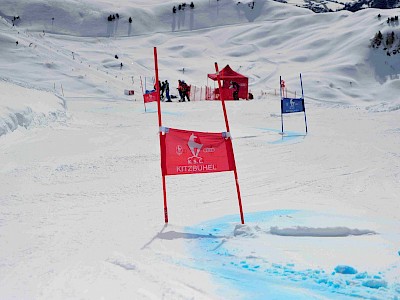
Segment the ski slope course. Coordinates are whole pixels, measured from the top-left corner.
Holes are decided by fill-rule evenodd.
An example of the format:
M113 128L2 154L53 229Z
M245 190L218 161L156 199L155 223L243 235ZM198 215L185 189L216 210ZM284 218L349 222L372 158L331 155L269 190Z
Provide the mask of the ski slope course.
M384 51L367 47L375 33L397 31L397 26L386 24L386 17L399 14L399 10L364 10L356 13L340 12L321 14L275 2L257 1L252 11L247 4L228 0L195 2L195 9L180 11L174 16L171 11L175 2L153 1L72 1L5 1L0 10L0 170L0 299L263 299L396 299L400 297L399 259L400 129L399 67L397 55L387 56ZM164 225L157 113L156 103L142 104L141 79L150 88L154 74L153 47L157 47L161 79L170 81L171 94L176 94L177 79L183 79L197 86L205 86L216 61L222 69L227 63L235 70L248 76L255 99L251 101L230 101L226 103L231 130L246 222L241 226L234 180L232 172L166 177L170 224ZM179 103L175 98L173 103L161 103L163 126L196 131L215 132L226 131L221 104L216 101L195 101ZM299 72L303 78L308 130L306 135L303 113L283 116L286 131L281 135L279 75L286 81L289 97L300 96ZM107 15L119 12L119 21L107 22ZM124 89L135 89L135 96L124 95ZM21 18L12 27L12 18L17 15ZM133 17L132 27L126 20Z

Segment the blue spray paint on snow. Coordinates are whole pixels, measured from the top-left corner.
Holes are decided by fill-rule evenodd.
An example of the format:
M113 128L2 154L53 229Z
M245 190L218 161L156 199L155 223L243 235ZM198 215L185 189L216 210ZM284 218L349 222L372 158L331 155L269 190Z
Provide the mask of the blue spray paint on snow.
M385 280L381 279L367 279L369 280L364 281L362 285L366 287L373 288L373 289L386 288L387 286L387 282Z
M162 115L171 115L180 116L184 114L180 112L174 112L163 110L161 111ZM157 113L157 110L156 109L146 108L146 112L144 109L144 108L140 110L144 113Z
M248 255L244 256L238 248L232 247L231 241L235 239L240 219L238 215L231 215L199 224L195 226L186 228L185 230L202 238L192 239L188 241L192 259L186 264L190 267L203 270L209 272L219 287L218 292L225 299L286 299L349 299L358 298L397 299L400 295L400 291L395 286L389 289L386 281L364 272L359 274L352 266L343 265L337 266L337 270L330 273L323 270L314 269L298 270L293 263L278 263L256 256L261 250L257 249L255 255ZM289 219L296 214L310 214L310 212L291 210L277 210L264 212L246 213L246 225L240 233L239 240L247 234L251 237L252 232L246 232L246 228L255 228L260 224L267 224L283 218ZM264 245L269 248L275 245Z
M335 272L342 274L356 274L358 273L356 269L350 266L343 265L339 265L335 267Z
M282 134L281 135L281 130L270 128L256 128L263 131L274 132L278 133L279 135L279 137L275 140L267 143L272 144L279 144L284 143L297 141L306 136L306 134L292 131L286 131Z
M121 113L127 112L127 110L125 106L124 107L120 106L112 105L107 105L109 106L104 106L90 109L89 112L96 112L105 113L103 112L112 113ZM144 108L140 108L137 110L143 113L157 113L157 109L150 108L146 108L146 111ZM184 114L180 112L174 112L163 110L162 111L162 115L171 115L180 116Z

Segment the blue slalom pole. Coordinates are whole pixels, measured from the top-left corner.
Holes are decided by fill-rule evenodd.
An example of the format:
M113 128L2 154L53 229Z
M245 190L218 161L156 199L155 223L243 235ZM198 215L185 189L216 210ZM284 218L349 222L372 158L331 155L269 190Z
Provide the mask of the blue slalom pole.
M283 125L284 127L283 122L283 115L282 113L283 109L282 104L283 106L282 97L282 85L281 87L282 83L281 77L280 75L280 80L279 84L281 103L281 123L282 137L283 135L284 128Z
M306 113L304 101L304 92L303 90L302 77L300 72L300 79L302 94L303 104L304 112L305 122L306 134L308 131L307 126Z

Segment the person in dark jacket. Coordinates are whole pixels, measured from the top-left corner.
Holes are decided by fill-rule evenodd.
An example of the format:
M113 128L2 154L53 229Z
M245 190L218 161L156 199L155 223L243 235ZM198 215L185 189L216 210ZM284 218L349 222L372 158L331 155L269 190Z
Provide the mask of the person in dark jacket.
M170 97L169 90L169 84L167 80L166 79L164 83L165 89L165 95L167 96L165 96L167 100L164 102L172 102Z
M161 89L160 87L161 92L160 97L161 95L161 99L164 99L164 94L166 87L166 83L164 82L161 83Z
M190 91L190 87L185 83L186 82L182 80L181 83L182 100L182 102L185 102L185 99L186 97L189 102L190 100L189 95Z
M180 80L178 80L178 87L177 87L180 99L179 98L179 102L182 102L183 97L182 94L182 81Z
M240 87L238 83L233 81L230 81L230 87L228 88L233 89L234 89L233 94L233 99L235 100L239 100L239 91Z

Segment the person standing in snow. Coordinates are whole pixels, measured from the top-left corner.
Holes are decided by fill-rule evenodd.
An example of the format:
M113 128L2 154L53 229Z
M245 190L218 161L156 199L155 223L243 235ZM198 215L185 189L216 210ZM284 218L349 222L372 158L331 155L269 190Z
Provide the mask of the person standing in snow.
M154 84L154 91L158 91L158 93L160 97L160 101L161 101L163 100L161 96L161 90L162 84L161 86L161 81L158 81L158 89L157 87L157 83Z
M233 89L234 89L233 94L233 99L235 100L239 100L239 91L240 87L238 83L233 81L230 81L230 87L228 88Z
M185 83L186 82L182 80L181 82L181 86L182 100L181 102L185 102L185 97L190 102L189 94L190 90L190 87Z
M160 95L161 99L164 99L164 94L166 87L166 83L164 82L162 82L161 87L161 94Z
M165 80L164 84L165 92L165 96L167 100L164 102L172 102L170 97L169 90L169 84L167 80Z
M178 87L177 87L180 98L179 102L182 102L183 97L182 94L182 81L180 80L178 80Z

